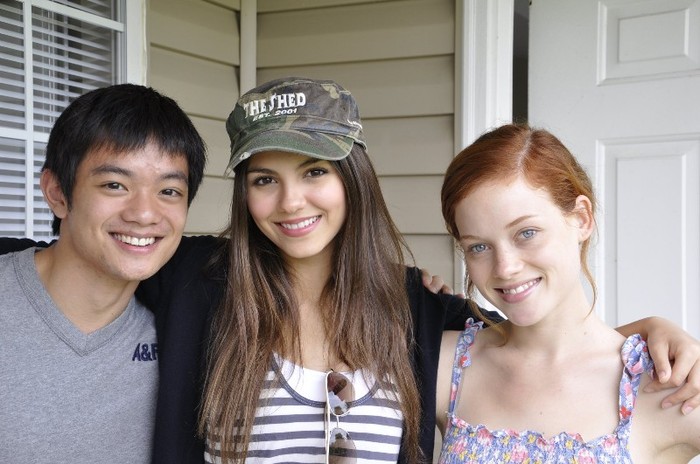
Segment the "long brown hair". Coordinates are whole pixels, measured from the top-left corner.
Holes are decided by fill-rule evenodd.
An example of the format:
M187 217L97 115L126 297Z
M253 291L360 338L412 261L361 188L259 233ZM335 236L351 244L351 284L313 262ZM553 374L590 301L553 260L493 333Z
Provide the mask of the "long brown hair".
M455 220L457 204L478 187L493 180L509 180L521 176L534 188L542 188L550 194L554 202L564 214L572 213L578 195L585 195L591 202L591 216L595 216L596 202L592 184L588 175L576 159L557 137L545 130L531 127L525 124L507 124L484 134L457 155L447 169L441 192L442 212L448 232L459 243L459 233ZM596 286L592 275L587 265L587 258L590 241L590 237L582 243L580 254L582 270L593 290L593 301L596 296ZM467 274L467 294L474 295L474 286ZM480 314L475 304L473 308Z
M332 162L344 183L347 206L347 217L335 240L331 275L322 293L321 305L332 310L323 313L326 332L339 360L353 370L362 370L379 381L389 379L395 383L404 419L404 446L410 462L419 460L418 434L420 418L420 401L411 363L412 323L405 283L406 273L403 257L408 248L389 215L374 169L364 148L356 143L349 156L342 160ZM201 434L214 434L220 443L222 462L242 462L247 452L254 418L265 376L275 351L285 357L300 360L299 315L293 289L294 278L276 246L257 228L248 211L246 197L247 160L236 166L230 225L224 233L229 237L226 290L223 301L215 315L212 342L208 358L209 364L199 429Z

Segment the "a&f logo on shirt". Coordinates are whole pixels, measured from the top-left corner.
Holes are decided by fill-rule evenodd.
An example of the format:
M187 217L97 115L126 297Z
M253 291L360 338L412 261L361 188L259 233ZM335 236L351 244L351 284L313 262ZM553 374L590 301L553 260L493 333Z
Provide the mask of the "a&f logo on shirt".
M132 361L157 361L158 351L158 343L152 343L150 344L146 343L138 343L132 357Z

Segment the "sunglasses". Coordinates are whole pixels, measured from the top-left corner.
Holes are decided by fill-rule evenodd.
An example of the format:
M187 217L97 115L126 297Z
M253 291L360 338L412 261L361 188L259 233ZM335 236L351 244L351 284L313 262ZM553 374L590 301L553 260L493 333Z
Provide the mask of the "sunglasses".
M355 400L355 395L353 386L349 379L342 374L330 370L326 375L326 393L325 436L325 451L327 464L354 464L357 460L357 455L355 445L348 432L340 428L340 418L348 414L350 407L349 403ZM331 422L331 414L335 417L336 423L334 428Z

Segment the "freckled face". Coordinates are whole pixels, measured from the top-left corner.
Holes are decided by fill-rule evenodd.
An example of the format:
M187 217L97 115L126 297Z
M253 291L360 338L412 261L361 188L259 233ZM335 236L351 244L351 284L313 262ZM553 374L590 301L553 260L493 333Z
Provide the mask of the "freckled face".
M273 151L256 154L251 158L246 178L247 186L247 203L249 211L255 223L265 236L279 248L289 263L299 260L321 259L326 265L331 260L335 238L345 222L346 214L346 200L343 182L335 168L331 162L291 153Z
M128 153L116 154L106 149L89 153L77 168L71 208L55 209L57 216L62 218L59 241L63 256L73 256L76 268L104 278L125 282L140 281L153 275L173 254L181 239L188 211L188 164L184 155L174 157L162 152L154 144L147 144L143 149Z
M580 310L585 314L590 310L580 279L581 265L579 243L590 236L590 229L581 227L581 217L577 214L563 214L546 190L533 188L523 180L519 178L511 182L490 182L477 188L458 203L455 218L469 276L484 297L503 312L516 325L532 325L559 308Z

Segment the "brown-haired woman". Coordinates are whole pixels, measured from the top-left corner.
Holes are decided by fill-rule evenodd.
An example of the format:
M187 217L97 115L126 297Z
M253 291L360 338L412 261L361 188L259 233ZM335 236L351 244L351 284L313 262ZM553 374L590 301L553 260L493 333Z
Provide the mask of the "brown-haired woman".
M230 239L224 260L228 260L228 276L224 299L215 316L200 431L207 435L207 460L211 462L356 462L396 462L401 455L408 463L420 460L421 401L414 371L415 338L413 325L430 314L411 313L403 255L408 249L390 217L366 148L357 106L351 94L332 81L290 78L268 82L242 96L228 119L227 128L232 141L231 165L235 177L230 224L225 234Z

